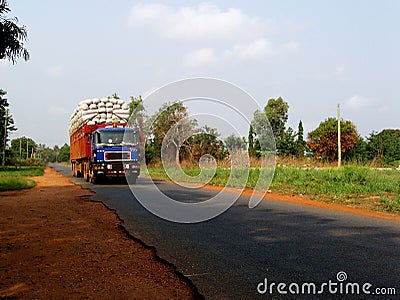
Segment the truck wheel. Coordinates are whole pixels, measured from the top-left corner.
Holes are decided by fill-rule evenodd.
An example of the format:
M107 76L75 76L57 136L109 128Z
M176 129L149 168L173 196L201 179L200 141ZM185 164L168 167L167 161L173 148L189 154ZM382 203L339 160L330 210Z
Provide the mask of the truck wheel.
M87 176L90 178L90 182L93 184L96 184L98 182L98 178L93 174L90 174L90 176Z
M72 176L75 177L76 177L76 170L75 163L72 163L71 167L72 165Z

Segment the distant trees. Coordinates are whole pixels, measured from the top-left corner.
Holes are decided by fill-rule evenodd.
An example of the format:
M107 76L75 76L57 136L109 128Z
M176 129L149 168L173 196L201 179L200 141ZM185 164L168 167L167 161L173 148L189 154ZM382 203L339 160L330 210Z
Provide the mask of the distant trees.
M378 133L372 132L368 138L368 143L366 147L368 154L370 159L375 159L384 164L385 165L393 165L398 166L400 162L400 129L385 129Z
M36 152L37 154L37 146L36 142L32 139L24 136L25 137L22 137L11 140L11 147L10 149L12 157L20 159L28 159L32 157Z
M307 145L316 156L324 158L330 161L336 160L338 156L338 120L335 118L329 118L324 121L313 131L309 132ZM360 137L358 133L355 125L350 121L341 120L341 152L344 154L354 148L356 144Z
M69 162L70 160L70 147L69 145L65 143L60 149L58 155L58 162Z
M9 133L16 130L18 129L14 126L14 121L12 116L8 110L9 105L8 101L6 97L7 92L1 89L0 90L0 118L1 116L0 125L0 154L2 157L4 148L5 147L8 141Z
M255 111L249 129L247 138L231 135L227 137L222 141L217 129L206 126L199 128L196 120L190 119L187 107L181 102L167 103L146 121L145 111L141 97L131 97L130 110L138 112L132 119L134 124L138 125L147 133L147 140L145 156L146 162L151 164L160 162L162 149L169 155L170 162L177 163L181 160L198 161L203 154L210 154L217 159L223 159L229 155L229 150L248 150L249 156L258 158L265 153L275 153L281 156L293 156L301 158L306 154L328 161L334 161L338 158L337 137L337 118L329 118L320 123L318 127L309 133L306 141L302 119L299 122L296 131L286 125L288 118L289 104L280 97L276 99L271 98L263 109ZM365 140L360 136L354 123L348 120L341 120L341 151L343 160L366 163L374 161L386 165L395 165L400 163L400 129L386 129L379 133L374 132Z
M224 139L225 147L229 150L245 150L246 148L246 142L245 138L237 136L236 137L233 133L226 138Z
M22 56L24 60L29 60L29 52L24 47L24 42L27 37L27 31L25 26L20 26L17 24L18 20L16 17L11 19L4 16L11 11L6 0L0 0L0 59L8 59L15 63L17 58Z
M223 159L227 154L225 148L221 139L219 139L220 135L216 129L205 125L194 135L187 139L185 143L185 152L190 155L185 157L192 161L199 161L202 155L208 154L219 160Z
M70 162L70 147L66 142L61 148L57 145L51 148L43 144L38 144L31 138L23 136L23 137L16 138L11 140L10 155L10 164L15 165L24 165L41 164L51 162Z

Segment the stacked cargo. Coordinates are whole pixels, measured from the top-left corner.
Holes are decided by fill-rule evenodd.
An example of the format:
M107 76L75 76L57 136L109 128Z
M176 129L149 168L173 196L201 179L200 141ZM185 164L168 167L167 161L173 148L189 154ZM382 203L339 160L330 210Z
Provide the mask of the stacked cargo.
M69 134L71 135L85 124L89 125L104 124L111 124L115 123L122 124L127 124L129 117L129 106L122 100L110 98L96 98L94 99L89 99L81 101L76 108L71 116L70 121Z

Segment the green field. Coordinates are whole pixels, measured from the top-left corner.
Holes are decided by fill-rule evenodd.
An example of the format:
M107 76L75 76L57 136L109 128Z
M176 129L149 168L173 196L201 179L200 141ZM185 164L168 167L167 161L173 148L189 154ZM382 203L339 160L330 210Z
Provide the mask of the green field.
M270 189L274 192L290 195L303 195L311 199L327 202L334 203L392 213L400 214L400 171L394 170L378 170L367 167L355 166L345 166L339 169L331 167L327 168L311 168L289 167L277 166L275 172ZM230 169L224 169L218 168L215 175L208 184L216 186L225 186L230 175ZM252 168L247 179L246 188L253 189L257 181L259 174L259 168ZM170 180L162 168L150 168L149 171L153 179L162 180ZM186 174L194 177L200 173L200 169L196 168L183 169Z
M28 177L36 176L40 176L44 174L45 166L33 166L31 167L19 167L18 169L14 168L4 168L0 169L0 191L26 189L31 188L35 186L35 182Z

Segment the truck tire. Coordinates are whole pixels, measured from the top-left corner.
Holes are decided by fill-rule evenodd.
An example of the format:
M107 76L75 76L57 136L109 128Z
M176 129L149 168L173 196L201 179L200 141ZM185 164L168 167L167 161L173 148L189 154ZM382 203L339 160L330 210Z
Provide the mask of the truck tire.
M83 173L85 181L88 182L90 181L90 168L88 164L85 164L84 167L84 171Z
M76 168L75 163L72 163L71 166L72 172L72 176L75 177L76 177Z
M90 172L89 179L89 181L93 184L94 184L98 183L98 179L96 175L92 172Z

